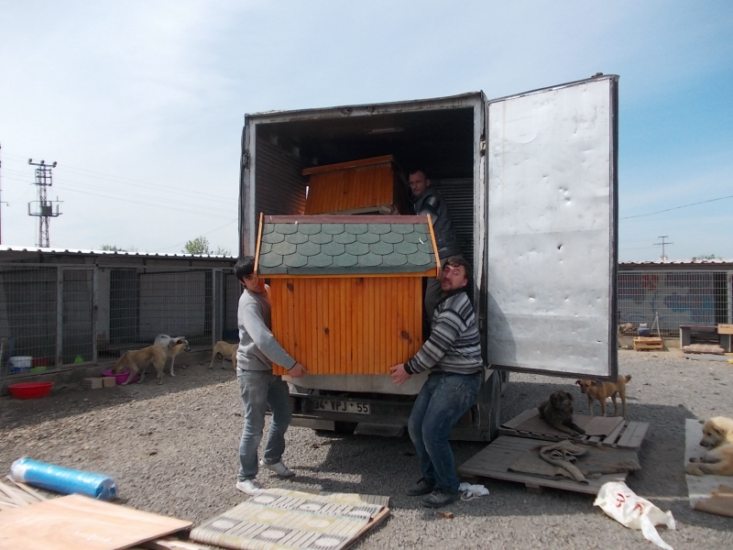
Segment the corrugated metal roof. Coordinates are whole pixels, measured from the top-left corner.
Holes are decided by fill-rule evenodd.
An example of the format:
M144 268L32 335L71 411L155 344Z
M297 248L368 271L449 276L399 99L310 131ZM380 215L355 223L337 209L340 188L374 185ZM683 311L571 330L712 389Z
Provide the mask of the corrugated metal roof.
M258 268L261 275L331 275L423 273L437 267L437 261L427 217L419 216L345 216L268 216L264 218L259 249Z
M86 255L105 256L147 257L166 258L203 258L226 259L237 259L230 256L207 254L169 253L141 252L117 251L85 249L61 248L52 247L48 248L24 246L16 246L0 245L0 252L28 252L33 253L56 254Z
M668 266L698 266L705 265L725 267L733 266L733 260L719 259L701 259L699 260L669 260L664 262L658 261L619 262L619 267L621 268L625 266L655 266L661 268Z

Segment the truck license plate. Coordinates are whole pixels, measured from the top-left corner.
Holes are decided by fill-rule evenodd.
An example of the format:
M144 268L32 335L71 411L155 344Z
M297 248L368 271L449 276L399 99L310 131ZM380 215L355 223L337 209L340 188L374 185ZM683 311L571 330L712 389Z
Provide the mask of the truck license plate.
M322 411L350 413L367 415L370 414L370 406L368 403L331 399L318 399L314 401L314 410Z

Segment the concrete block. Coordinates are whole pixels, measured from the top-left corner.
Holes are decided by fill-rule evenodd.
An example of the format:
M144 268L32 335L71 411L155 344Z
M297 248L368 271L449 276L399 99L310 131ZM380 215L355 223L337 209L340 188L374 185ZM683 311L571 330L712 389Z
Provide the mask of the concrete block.
M83 379L83 386L88 389L99 389L103 387L103 379L100 377L89 377Z

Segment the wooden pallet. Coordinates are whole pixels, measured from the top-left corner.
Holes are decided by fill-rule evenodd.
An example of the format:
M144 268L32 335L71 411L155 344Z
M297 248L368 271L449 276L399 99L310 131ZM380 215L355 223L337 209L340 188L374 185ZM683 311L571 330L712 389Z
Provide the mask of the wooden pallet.
M585 434L572 438L575 442L587 444L634 449L638 450L641 446L648 430L650 423L634 421L628 421L621 417L608 417L573 414L574 422L585 430ZM500 426L499 431L501 435L530 438L538 440L557 441L569 438L567 434L553 428L540 419L536 408L526 410Z
M537 408L528 409L501 425L499 429L500 436L458 468L460 475L482 478L490 478L523 483L528 489L537 491L545 487L590 494L597 494L601 486L607 481L625 481L628 474L624 472L608 474L582 482L556 477L549 477L517 470L516 466L524 454L537 452L537 448L550 442L568 439L568 435L550 426L539 417ZM647 422L629 421L621 417L605 417L574 414L573 421L586 430L586 434L571 438L575 443L601 449L615 460L624 460L632 456L638 461L638 454L649 427Z
M664 343L662 337L634 337L633 342L633 347L635 351L662 351L664 348Z
M604 483L611 481L625 482L628 473L624 472L603 475L584 483L562 478L551 478L519 472L511 471L512 466L522 453L537 452L533 450L543 442L535 439L520 437L500 436L481 451L459 466L458 471L460 475L481 478L488 478L523 483L528 490L539 491L544 487L595 495Z

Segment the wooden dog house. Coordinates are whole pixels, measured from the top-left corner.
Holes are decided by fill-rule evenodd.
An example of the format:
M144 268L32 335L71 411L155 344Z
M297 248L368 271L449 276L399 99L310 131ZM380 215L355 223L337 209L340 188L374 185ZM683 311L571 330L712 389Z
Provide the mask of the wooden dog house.
M309 374L332 375L354 374L379 375L387 374L391 365L408 360L422 345L423 278L439 276L439 260L431 223L428 216L343 215L339 216L261 216L256 255L256 271L270 281L272 305L272 329L275 336L290 353L307 367ZM276 366L275 373L284 372Z
M305 204L305 214L394 214L411 212L406 183L400 180L392 155L381 156L307 168L302 171L303 176L308 176L308 194Z

